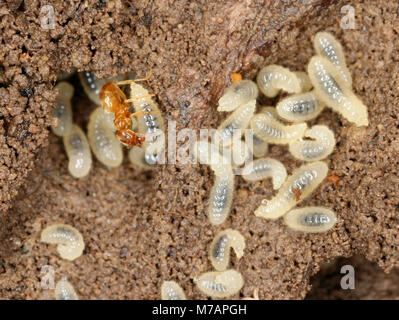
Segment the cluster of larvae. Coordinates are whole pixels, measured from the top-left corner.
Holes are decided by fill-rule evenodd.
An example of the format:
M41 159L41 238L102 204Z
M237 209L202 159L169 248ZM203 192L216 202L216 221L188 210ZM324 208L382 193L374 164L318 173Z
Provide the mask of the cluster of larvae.
M57 250L61 258L72 261L78 258L82 255L85 245L81 233L75 228L69 225L63 224L56 224L46 227L41 234L41 242L57 245ZM58 300L78 300L78 296L73 287L67 280L60 280L55 287L55 298Z
M86 176L90 170L92 162L91 151L99 161L108 167L119 167L123 160L123 151L122 144L133 145L128 143L133 139L137 138L139 134L143 136L142 140L147 139L142 147L134 145L129 151L129 158L132 163L144 169L149 170L153 169L157 161L157 155L163 151L165 142L164 135L164 123L158 107L146 89L132 80L127 80L127 75L104 79L97 79L92 72L80 72L79 78L84 90L91 101L99 106L91 113L87 129L87 137L81 128L73 123L73 115L71 101L74 91L73 86L64 80L55 85L59 92L56 107L51 116L58 119L58 123L52 126L52 131L57 135L63 137L65 149L69 159L68 169L72 176L78 178ZM120 84L130 84L129 90L130 99L124 104L128 107L118 113L108 112L104 107L104 100L99 99L101 90L106 84ZM124 124L123 130L118 129ZM136 110L135 114L129 110ZM126 98L124 93L120 91Z
M194 280L199 290L205 294L214 298L225 298L237 294L241 289L244 283L241 273L233 269L228 269L230 260L230 249L233 249L238 259L243 256L245 247L245 239L237 230L227 229L217 234L211 244L209 250L209 258L213 267L217 271L206 272ZM182 288L174 281L164 281L161 287L161 298L164 300L187 300Z
M315 119L326 106L338 112L349 121L359 126L368 125L368 109L352 91L352 80L346 64L342 48L338 41L329 33L321 32L314 37L314 46L316 54L309 62L307 72L293 71L278 65L269 65L261 69L257 76L256 83L249 80L237 80L224 93L219 101L218 112L232 112L228 118L218 127L212 143L201 141L195 145L196 156L200 163L210 165L215 174L215 181L211 190L208 211L209 221L216 226L223 223L229 214L233 196L234 186L233 168L238 167L241 163L224 157L226 147L234 154L238 154L235 158L241 160L250 155L258 159L249 162L242 169L243 178L248 181L257 181L270 177L277 194L270 200L264 200L259 208L255 211L255 215L267 219L276 219L283 216L286 224L292 229L305 232L326 232L336 223L335 213L329 209L318 207L311 207L291 210L312 193L327 175L328 167L322 160L332 153L335 145L334 133L325 125L315 125L309 128L305 121ZM289 152L296 158L305 162L288 177L284 165L278 160L264 157L268 149L268 144L288 145ZM259 91L269 98L275 98L281 91L289 94L280 99L276 107L264 106L256 113L256 101ZM253 136L253 144L243 148L242 134L249 127Z

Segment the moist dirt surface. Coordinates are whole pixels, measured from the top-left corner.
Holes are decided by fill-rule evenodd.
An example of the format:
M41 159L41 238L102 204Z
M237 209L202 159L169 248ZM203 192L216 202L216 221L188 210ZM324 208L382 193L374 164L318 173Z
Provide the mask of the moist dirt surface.
M257 288L261 299L304 299L311 288L311 279L325 262L340 257L361 256L369 261L381 281L396 281L399 262L399 203L398 199L399 107L399 3L393 0L337 1L237 1L143 1L47 1L54 11L54 29L47 29L49 8L43 10L41 1L3 0L0 5L0 297L4 299L45 299L53 297L53 290L41 288L41 279L50 265L57 281L66 276L82 299L160 299L160 286L164 280L175 280L182 286L190 299L207 299L197 288L194 279L204 272L213 270L207 255L210 243L217 232L226 228L238 229L246 239L245 255L238 261L233 254L231 267L242 272L245 283L240 293L232 298L250 297ZM126 157L121 167L109 170L95 159L89 176L82 179L72 179L67 170L68 161L61 140L48 131L57 93L53 89L58 74L75 66L79 71L93 70L99 78L129 72L140 77L152 71L148 87L155 95L165 120L176 120L177 129L216 128L225 116L216 112L216 102L229 82L232 71L242 73L244 78L253 78L262 66L273 63L303 71L313 53L312 38L316 32L325 30L333 33L343 45L347 63L353 77L353 90L369 108L370 126L358 128L327 108L313 123L328 125L333 130L338 145L326 161L336 183L326 179L314 193L300 205L320 205L333 209L340 220L329 233L308 235L290 231L281 220L268 221L255 217L253 213L262 200L274 195L270 179L250 184L238 176L230 217L219 227L211 226L206 215L207 201L214 176L207 166L179 164L158 166L153 172L145 172L131 164ZM82 256L72 262L60 259L55 246L40 243L40 232L48 225L57 222L70 224L82 232L86 246ZM94 107L84 95L75 75L70 81L75 85L74 121L86 129L88 116ZM289 154L286 147L271 146L268 156L282 160L289 174L301 164ZM341 29L342 8L351 5L355 14L355 29ZM371 287L379 297L398 297L399 287L387 285L383 288ZM336 290L325 290L312 278L315 288L320 288L319 298L329 296L346 298ZM360 293L353 298L367 297Z

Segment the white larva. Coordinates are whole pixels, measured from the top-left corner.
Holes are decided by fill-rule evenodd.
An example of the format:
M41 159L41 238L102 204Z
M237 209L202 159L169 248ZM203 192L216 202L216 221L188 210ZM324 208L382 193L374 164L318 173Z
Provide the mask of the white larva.
M183 290L177 282L173 281L165 281L162 283L161 290L161 299L164 300L187 300L186 296Z
M285 181L287 177L287 172L284 165L280 161L270 158L263 158L252 161L243 168L242 177L247 181L257 181L265 179L271 177L273 184L273 189L278 190L282 185Z
M250 80L243 80L238 82L235 82L225 90L223 96L219 99L217 111L222 112L230 112L235 110L235 109L251 100L256 99L258 95L258 89L257 84Z
M280 117L288 121L293 122L302 122L310 120L316 118L320 114L324 107L324 104L320 101L318 99L313 91L309 92L292 95L283 99L277 104L276 109Z
M79 298L71 283L66 280L61 280L59 281L58 281L55 287L54 295L56 300L79 300Z
M321 125L316 125L306 131L304 137L314 139L313 141L300 139L290 143L289 148L290 153L295 157L300 160L307 161L314 161L321 160L325 158L332 153L335 145L335 141L334 134L327 126Z
M90 148L89 143L84 132L77 125L73 124L71 130L63 137L63 141L66 152L69 159L68 165L68 169L71 175L76 178L80 178L86 176L89 172L91 168L92 164L92 160Z
M296 75L300 83L301 90L300 92L304 93L309 91L312 89L312 85L309 77L306 72L300 71L294 71L293 73Z
M57 250L61 257L68 260L74 260L81 256L85 247L82 235L80 233L77 229L69 225L63 224L56 224L47 227L42 231L41 236L41 241L50 244L57 244Z
M300 82L296 74L292 72L288 69L278 65L268 65L259 71L257 78L257 83L260 90L264 95L271 98L274 97L282 90L289 93L297 93L301 92L301 87Z
M59 93L56 102L56 106L52 113L52 117L57 118L59 121L57 126L51 126L52 132L58 136L65 136L72 128L73 121L72 112L71 100L73 96L74 92L74 87L67 82L60 82L54 87Z
M213 185L211 189L208 208L208 217L211 224L215 225L219 225L223 223L227 218L230 212L232 202L233 198L234 188L234 178L233 169L231 165L214 165L213 168L215 175L215 180Z
M317 161L309 164L303 165L294 171L290 177L285 182L274 197L270 200L263 204L255 211L255 215L267 219L276 219L282 216L312 193L325 178L327 176L328 168L324 162Z
M94 110L90 116L88 127L88 140L94 154L100 162L109 167L117 167L121 165L123 158L122 146L114 133L116 128L114 127L113 120L114 115L110 113L105 113L102 107L99 107Z
M348 68L347 69L344 52L342 47L338 40L331 34L327 32L319 32L315 35L313 43L315 50L317 54L326 58L333 64L349 87L353 86L352 85L352 78Z
M325 58L320 56L315 56L311 58L308 67L308 73L315 90L317 97L329 107L339 113L349 121L354 123L358 126L367 126L369 122L367 107L362 102L351 90L333 64Z
M294 230L309 233L317 233L326 232L332 228L336 224L337 220L335 213L331 210L323 207L306 207L302 208L296 209L290 211L284 215L284 221L288 227Z
M196 282L198 287L200 291L209 296L213 298L226 298L236 294L240 291L244 284L244 280L240 272L230 269L229 270L223 271L208 272L203 274L198 278Z
M99 94L103 85L107 83L112 81L116 82L124 80L127 77L124 75L120 75L120 76L102 79L99 79L94 76L94 72L91 71L79 72L79 78L83 88L85 92L92 102L93 102L97 105L101 105L101 102L99 98Z
M225 146L230 146L233 141L237 136L240 137L243 135L244 131L248 126L249 122L255 111L256 107L256 100L250 100L250 101L239 107L226 119L223 121L217 129L213 138L216 145L220 143L221 145Z
M306 123L302 123L291 125L285 125L271 117L263 113L253 116L250 122L251 128L258 137L269 143L278 144L286 144L298 139L302 137L307 127Z
M243 256L245 247L245 238L236 230L231 229L227 229L218 233L215 237L210 246L209 251L209 258L211 262L213 267L218 271L222 271L226 270L229 264L230 260L230 249L233 249L238 259L239 259Z
M164 133L165 129L163 117L156 102L152 98L147 89L146 89L140 84L134 82L130 84L129 99L133 100L132 103L135 112L149 112L149 113L137 116L137 125L139 133L145 135L145 140L142 146L146 153L152 155L155 160L148 164L153 165L157 162L158 155L163 152L165 145L165 137Z

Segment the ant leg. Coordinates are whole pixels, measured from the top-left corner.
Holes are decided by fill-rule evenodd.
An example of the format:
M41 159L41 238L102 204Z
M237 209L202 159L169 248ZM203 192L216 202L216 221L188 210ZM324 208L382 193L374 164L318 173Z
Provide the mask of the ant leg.
M148 81L152 75L152 70L151 70L146 77L138 79L133 79L117 82L115 83L120 86L128 84L131 84L137 82L146 81L148 85Z
M146 95L134 98L127 99L123 102L128 103L136 101L143 99L148 98L155 96L155 94L150 94Z

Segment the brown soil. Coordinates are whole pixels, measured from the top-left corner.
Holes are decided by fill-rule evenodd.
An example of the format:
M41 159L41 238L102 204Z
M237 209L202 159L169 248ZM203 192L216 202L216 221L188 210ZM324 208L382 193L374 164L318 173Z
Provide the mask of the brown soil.
M396 49L399 45L399 6L396 1L370 0L353 2L356 16L356 30L340 29L341 8L347 1L277 1L272 5L264 5L262 1L130 1L75 1L73 5L51 0L55 11L56 28L50 31L40 28L40 1L6 0L0 7L0 208L3 212L0 223L0 296L5 299L16 298L29 299L48 298L53 292L40 289L40 268L44 265L54 266L57 280L64 276L69 277L82 299L158 299L162 280L174 279L181 284L189 298L205 298L194 285L193 278L211 269L206 250L217 231L230 227L239 230L247 240L245 255L238 263L233 257L233 266L242 272L246 282L240 296L250 296L257 287L261 299L302 299L310 289L309 278L318 271L321 263L337 257L361 254L387 272L399 265L398 213L399 91L399 55ZM223 117L216 112L215 103L228 82L230 72L242 72L245 78L252 78L263 64L276 63L301 71L313 53L311 38L319 30L331 31L343 43L355 91L369 108L370 126L358 129L331 111L324 111L316 122L328 125L336 133L337 147L328 160L330 171L341 179L337 188L327 179L303 205L321 205L334 209L340 220L330 233L319 235L304 235L289 231L280 220L271 222L256 218L253 213L262 198L272 196L271 181L249 184L238 178L233 206L229 220L219 228L210 226L205 213L208 196L213 177L208 168L201 166L172 165L162 166L147 174L125 161L120 168L108 170L96 161L89 176L78 181L67 173L67 160L60 139L48 134L47 126L51 123L50 113L57 93L52 90L58 72L73 66L81 70L94 70L100 78L130 71L141 76L152 70L150 88L156 94L165 118L177 121L177 129L216 127ZM52 222L66 222L78 228L85 238L86 248L82 257L71 263L58 257L55 247L39 243L41 229ZM74 120L85 126L90 109L89 104L78 91L75 101ZM299 165L283 148L272 146L270 156L280 158L290 172ZM387 291L385 297L398 297L397 291L391 295Z

